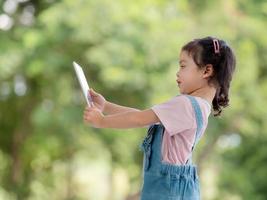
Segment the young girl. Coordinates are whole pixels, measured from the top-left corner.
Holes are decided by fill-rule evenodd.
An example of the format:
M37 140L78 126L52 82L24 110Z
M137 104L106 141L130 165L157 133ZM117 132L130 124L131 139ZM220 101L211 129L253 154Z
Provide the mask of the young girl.
M208 119L212 107L214 112L214 116L220 116L223 107L229 106L229 92L230 84L235 67L235 57L232 50L225 41L210 37L204 38L191 41L182 47L179 58L180 68L176 75L176 81L180 90L180 94L165 102L151 107L145 110L140 110L114 104L105 100L103 96L90 89L94 105L91 107L86 107L84 113L84 122L88 123L97 128L130 128L150 126L141 147L144 152L143 173L143 184L141 194L141 200L200 200L199 179L196 166L192 162L192 153L198 141L204 133L208 123ZM102 112L108 114L103 116Z

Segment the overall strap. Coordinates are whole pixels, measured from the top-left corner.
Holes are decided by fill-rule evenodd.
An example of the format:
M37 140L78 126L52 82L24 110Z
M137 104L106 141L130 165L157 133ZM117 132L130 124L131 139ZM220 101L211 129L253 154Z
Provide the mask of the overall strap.
M141 149L144 153L143 167L143 171L157 172L161 164L162 157L161 156L161 147L163 134L165 129L163 125L161 123L159 124L154 124L149 127L147 134L140 147Z
M190 155L189 159L187 160L186 164L192 164L192 156L195 145L196 145L200 138L201 130L203 126L203 119L201 110L199 105L196 99L195 98L195 97L189 95L185 95L189 98L195 113L196 120L197 124L197 128L195 138Z

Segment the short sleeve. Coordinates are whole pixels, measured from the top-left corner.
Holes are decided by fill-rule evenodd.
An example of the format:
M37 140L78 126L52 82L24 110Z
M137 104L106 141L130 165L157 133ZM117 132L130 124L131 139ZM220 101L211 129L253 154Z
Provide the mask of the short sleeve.
M179 95L163 103L155 105L151 108L160 120L163 125L171 136L173 135L189 129L193 128L194 122L193 109L190 101L186 96L180 95Z

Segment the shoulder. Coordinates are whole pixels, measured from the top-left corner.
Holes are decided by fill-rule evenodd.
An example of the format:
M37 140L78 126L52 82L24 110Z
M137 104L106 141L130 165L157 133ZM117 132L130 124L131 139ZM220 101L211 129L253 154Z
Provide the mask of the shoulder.
M163 110L167 111L174 112L180 115L192 115L192 111L193 111L191 103L189 98L185 95L178 95L174 97L173 97L166 101L162 103L154 105L152 108L154 110Z
M172 98L173 100L173 101L185 104L186 105L190 105L190 100L187 95L178 95Z
M189 113L192 113L193 109L192 104L189 97L186 95L178 95L174 97L168 102L175 104L174 105L178 108L183 109L191 112Z
M171 135L177 133L178 133L184 130L190 129L194 127L194 120L193 109L189 99L186 96L182 95L178 95L168 100L168 101L158 104L153 106L152 109L158 117L161 122L165 127Z
M175 104L179 103L181 106L181 104L186 105L190 105L190 99L186 96L188 95L177 95L169 99L164 102L160 103L161 104Z

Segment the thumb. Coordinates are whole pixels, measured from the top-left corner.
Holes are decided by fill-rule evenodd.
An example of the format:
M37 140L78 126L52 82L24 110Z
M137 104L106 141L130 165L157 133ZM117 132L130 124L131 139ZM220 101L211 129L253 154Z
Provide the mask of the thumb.
M89 93L93 96L97 96L97 93L91 88L89 91Z

